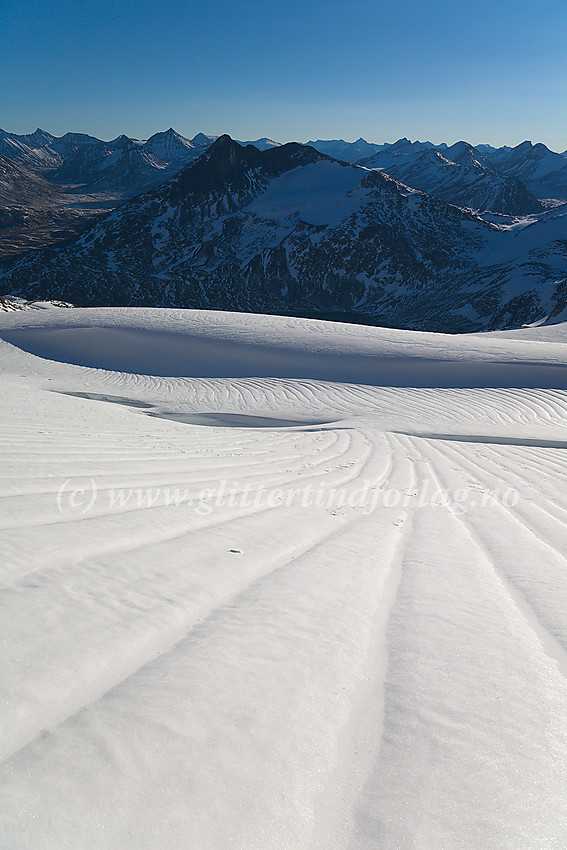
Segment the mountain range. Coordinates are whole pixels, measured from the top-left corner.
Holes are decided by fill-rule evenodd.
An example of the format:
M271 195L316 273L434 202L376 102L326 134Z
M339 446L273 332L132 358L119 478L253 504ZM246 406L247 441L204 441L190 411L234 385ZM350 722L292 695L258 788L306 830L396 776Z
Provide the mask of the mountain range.
M77 235L88 221L119 205L126 199L166 180L205 151L216 137L199 133L190 141L171 128L142 142L122 135L108 142L80 133L70 133L57 137L38 128L33 134L19 135L0 130L0 183L3 187L0 199L0 257L42 245L55 244ZM38 186L38 181L42 181L42 202L36 197L30 204L30 191Z
M157 133L143 142L121 135L109 142L102 141L86 134L68 133L59 138L39 129L27 136L19 136L0 131L0 153L17 162L38 171L55 183L74 187L82 193L109 191L125 196L133 194L145 187L161 181L198 156L213 142L215 137L199 134L192 140L187 139L171 128L164 132Z
M567 152L561 154L550 151L545 145L538 143L534 145L529 141L525 141L511 150L501 149L497 151L487 153L487 158L494 168L503 174L512 176L524 182L529 190L538 198L552 198L567 199L567 165L566 160Z
M378 168L406 184L447 202L462 207L514 216L521 216L542 211L544 207L529 191L523 182L514 177L498 173L480 152L463 141L442 150L425 147L420 143L412 143L404 139L363 161L367 167Z
M449 147L446 143L416 142L403 138L393 143L375 144L360 138L352 143L341 139L308 141L307 145L338 160L380 169L417 188L457 205L514 215L541 211L537 199L567 200L567 151L562 154L552 152L543 144L526 141L514 148L485 145L474 146L462 141ZM106 193L118 202L164 181L198 157L215 141L216 137L199 133L189 140L171 128L142 141L122 135L108 142L83 133L67 133L59 138L39 128L31 134L19 135L0 130L0 155L40 173L67 193L92 194ZM238 142L243 146L252 145L261 151L280 146L280 142L264 137L253 141ZM452 174L447 162L459 166Z
M378 169L339 161L308 146L292 143L259 150L251 145L243 147L224 134L199 157L157 187L138 195L103 217L69 245L35 251L7 263L2 274L2 290L31 298L56 298L84 305L145 305L199 307L230 310L353 315L396 326L449 331L507 327L561 315L567 299L567 207L559 207L522 218L503 217L497 222L408 186ZM484 167L471 147L447 148L440 169L466 169ZM426 147L425 152L437 162L441 153Z

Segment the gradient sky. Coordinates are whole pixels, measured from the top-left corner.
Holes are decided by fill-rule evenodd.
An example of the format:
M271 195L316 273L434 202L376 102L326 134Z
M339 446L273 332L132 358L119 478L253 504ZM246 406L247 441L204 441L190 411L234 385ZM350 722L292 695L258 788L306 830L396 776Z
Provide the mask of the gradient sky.
M264 135L280 141L336 138L393 141L400 137L451 143L457 140L515 145L526 139L543 142L556 151L567 149L567 2L552 0L540 5L530 0L472 0L394 0L390 2L299 0L205 0L158 2L141 0L2 0L0 15L0 127L23 134L39 126L57 135L73 129L109 139L123 132L140 139L171 126L189 137L200 131L251 140Z

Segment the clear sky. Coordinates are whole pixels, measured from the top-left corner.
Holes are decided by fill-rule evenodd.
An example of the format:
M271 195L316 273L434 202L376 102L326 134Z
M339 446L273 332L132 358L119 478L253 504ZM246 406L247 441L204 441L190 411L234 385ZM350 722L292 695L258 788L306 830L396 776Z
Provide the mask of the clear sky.
M514 145L526 139L542 141L555 150L567 150L567 1L551 0L541 4L530 0L390 0L333 0L263 0L164 0L1 0L0 15L0 127L23 134L39 126L55 134L80 130L108 140L122 132L140 139L171 126L189 137L200 131L246 139L267 136L280 141L336 138L393 141L400 137L449 143L459 140Z

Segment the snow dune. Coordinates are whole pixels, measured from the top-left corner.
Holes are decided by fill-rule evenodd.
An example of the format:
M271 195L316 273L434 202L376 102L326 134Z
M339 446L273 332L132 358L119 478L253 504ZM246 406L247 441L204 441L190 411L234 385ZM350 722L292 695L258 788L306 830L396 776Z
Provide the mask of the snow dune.
M565 326L466 336L445 336L272 317L203 312L118 309L28 311L0 316L2 499L2 617L1 848L67 850L142 848L372 850L530 850L567 847L567 575L565 555L567 407ZM332 488L343 498L329 503Z

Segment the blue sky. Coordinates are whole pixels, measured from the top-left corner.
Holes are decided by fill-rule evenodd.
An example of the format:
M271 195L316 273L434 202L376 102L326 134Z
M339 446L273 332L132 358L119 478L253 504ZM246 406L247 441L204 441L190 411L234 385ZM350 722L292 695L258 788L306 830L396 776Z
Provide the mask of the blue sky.
M551 0L541 5L521 0L461 1L424 0L367 1L273 0L209 0L154 2L147 0L2 0L0 15L0 127L16 132L30 132L39 126L51 132L84 131L108 140L121 132L140 138L171 126L189 137L200 131L250 140L265 135L280 141L362 136L371 141L393 141L403 135L415 139L452 142L463 138L473 143L516 144L528 138L562 151L567 147L567 2Z

